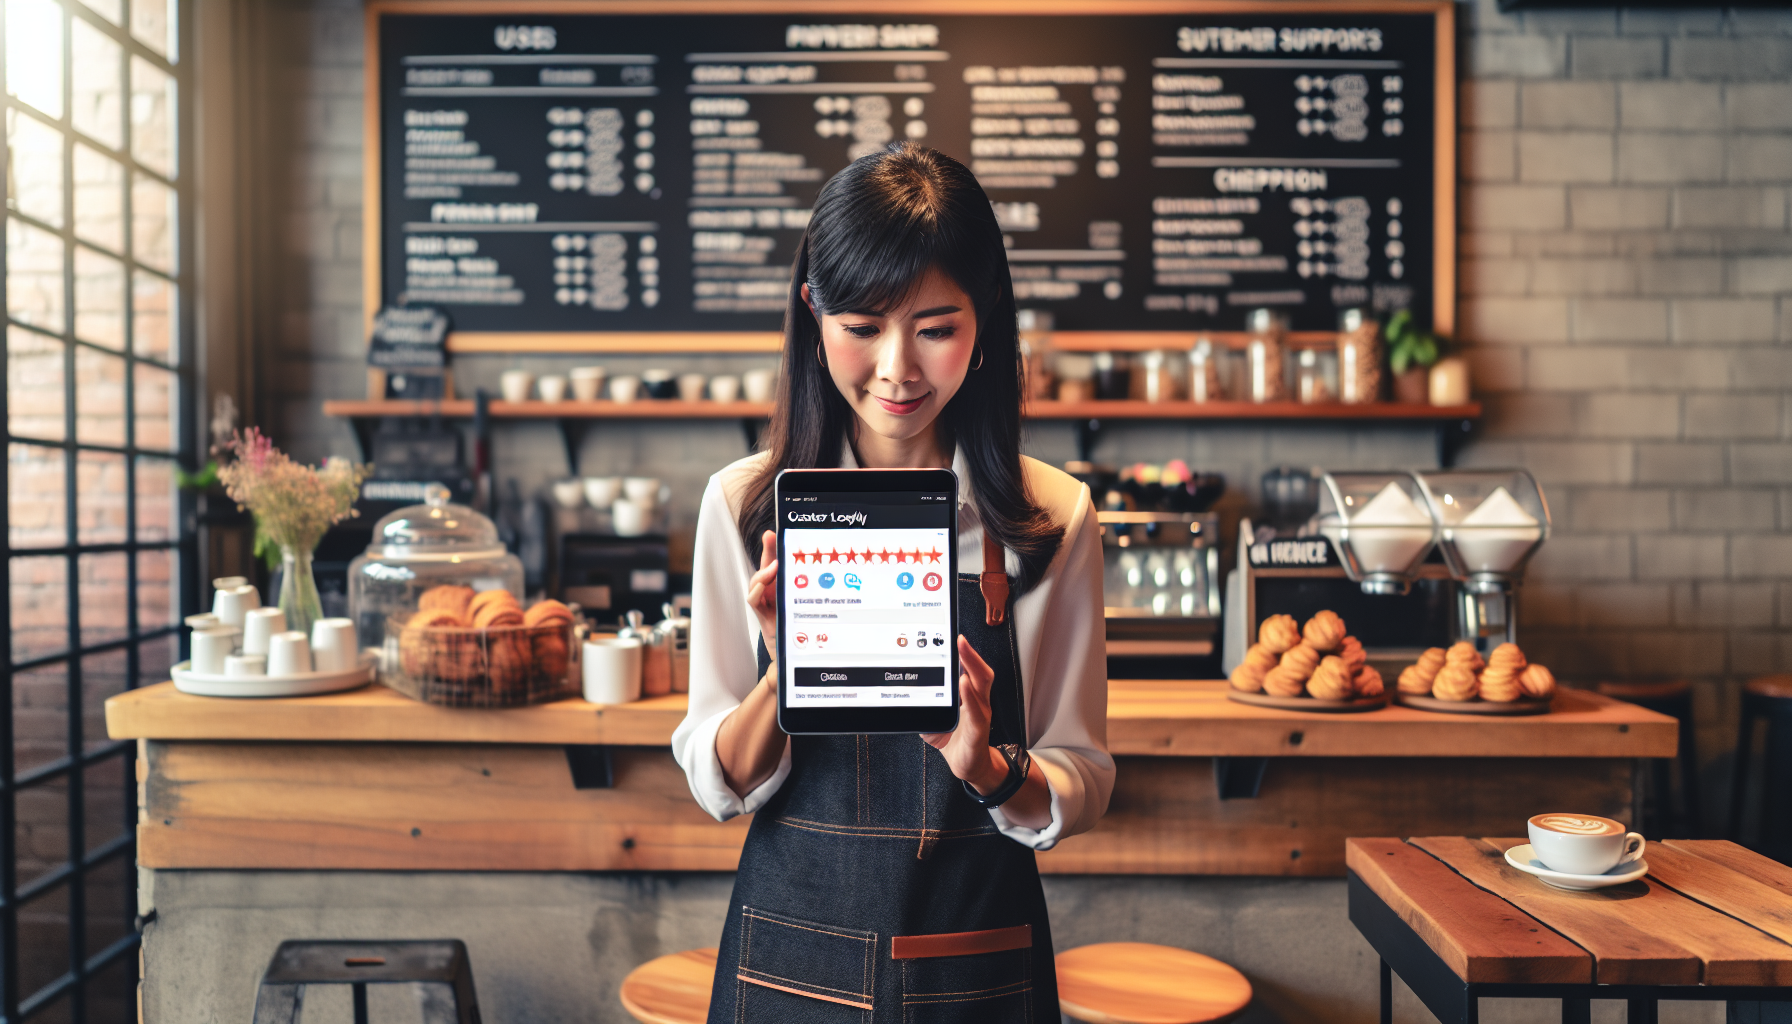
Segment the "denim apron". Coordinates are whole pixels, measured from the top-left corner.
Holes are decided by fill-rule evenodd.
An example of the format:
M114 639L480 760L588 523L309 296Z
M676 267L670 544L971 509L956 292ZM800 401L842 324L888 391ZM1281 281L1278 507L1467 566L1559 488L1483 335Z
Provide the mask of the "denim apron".
M940 752L912 733L884 735L800 735L791 738L792 770L778 792L757 813L746 840L721 942L708 1019L711 1024L1058 1024L1060 1019L1047 914L1033 850L1000 834L987 811L969 799ZM1001 573L1001 547L986 536L986 574L958 576L960 630L993 670L991 744L1026 743L1025 711L1006 575ZM770 660L760 646L761 675Z

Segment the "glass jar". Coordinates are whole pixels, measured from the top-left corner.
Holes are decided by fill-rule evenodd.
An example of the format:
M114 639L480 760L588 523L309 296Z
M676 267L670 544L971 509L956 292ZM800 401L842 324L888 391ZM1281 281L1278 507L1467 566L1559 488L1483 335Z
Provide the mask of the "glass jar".
M1223 353L1218 350L1211 338L1204 335L1198 337L1189 354L1189 400L1201 403L1224 400L1224 394L1222 385L1220 364Z
M1303 404L1319 404L1329 401L1331 397L1317 351L1310 349L1303 349L1298 354L1296 379L1298 400Z
M1362 309L1347 309L1342 313L1337 344L1339 393L1338 400L1346 404L1363 404L1378 401L1380 396L1382 347L1380 340L1381 325L1366 316Z
M1169 354L1163 350L1151 350L1142 355L1142 398L1149 403L1160 403L1174 401L1178 397L1175 380L1170 367Z
M1286 342L1286 323L1284 318L1274 310L1266 308L1252 310L1247 319L1248 338L1246 344L1246 386L1248 399L1255 403L1279 401L1286 397L1286 386L1284 376L1284 358Z
M1050 311L1023 309L1017 311L1020 353L1025 376L1025 396L1030 399L1049 399L1054 394L1054 384L1050 364L1053 318Z
M1130 398L1131 366L1129 358L1124 353L1106 352L1096 352L1093 358L1093 374L1095 397L1101 400L1124 400Z

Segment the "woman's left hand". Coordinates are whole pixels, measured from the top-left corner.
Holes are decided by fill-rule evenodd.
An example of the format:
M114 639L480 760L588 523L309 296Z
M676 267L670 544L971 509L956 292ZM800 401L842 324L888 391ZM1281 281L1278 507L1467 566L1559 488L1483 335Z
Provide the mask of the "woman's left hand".
M1007 764L989 745L991 718L990 691L994 675L993 671L962 635L957 638L958 652L963 670L960 680L960 712L958 724L952 732L921 735L925 741L941 751L954 775L986 794L1000 787L1007 775Z

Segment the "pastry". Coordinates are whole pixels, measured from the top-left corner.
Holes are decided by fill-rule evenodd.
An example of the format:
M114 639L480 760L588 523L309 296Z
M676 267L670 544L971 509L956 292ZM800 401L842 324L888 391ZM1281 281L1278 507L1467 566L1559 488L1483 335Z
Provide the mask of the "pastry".
M1306 685L1307 690L1314 698L1335 701L1351 699L1354 694L1354 683L1343 660L1335 655L1323 658Z
M1417 662L1403 670L1397 680L1397 687L1400 693L1423 695L1431 693L1433 681L1446 662L1446 652L1441 648L1430 648L1423 652Z
M1333 652L1346 636L1345 624L1339 616L1328 610L1322 610L1309 619L1303 628L1302 635L1306 643L1318 652Z
M480 629L495 629L509 627L520 627L524 625L524 614L514 606L499 602L492 602L481 608L473 617L473 627Z
M1523 670L1518 677L1519 684L1527 697L1539 699L1552 697L1556 689L1556 682L1550 670L1544 665L1532 663Z
M532 627L553 622L570 625L574 619L570 610L566 605L556 600L548 599L539 602L527 610L523 616L524 624Z
M1289 670L1303 682L1310 677L1319 664L1320 654L1306 642L1297 644L1282 655L1278 667Z
M468 606L475 595L470 587L454 585L442 585L426 589L419 598L418 611L448 610L464 620L469 617Z
M1505 703L1517 700L1524 693L1518 680L1517 673L1508 668L1490 666L1481 675L1479 681L1479 695L1483 700L1499 703Z
M432 674L436 636L441 630L459 628L462 624L454 612L439 609L414 613L400 634L401 665L406 675L416 678L423 678Z
M500 704L508 702L505 698L512 695L518 696L527 687L534 658L528 632L518 629L501 629L485 633L486 675L492 692Z
M1474 673L1478 673L1486 667L1486 663L1473 644L1467 641L1460 641L1449 648L1445 653L1445 664L1453 666L1466 666Z
M1365 665L1357 675L1354 682L1356 694L1361 697L1372 697L1381 696L1384 692L1384 682L1379 672L1371 666Z
M1273 653L1278 655L1288 650L1301 640L1300 631L1293 617L1285 614L1272 616L1264 620L1259 629L1259 643Z
M1297 697L1305 694L1306 675L1279 664L1264 675L1263 682L1263 691L1276 696L1289 697Z
M1501 643L1487 657L1488 669L1509 669L1515 676L1526 667L1527 661L1521 649L1514 643Z
M557 686L566 681L569 673L569 642L564 629L557 627L542 627L530 631L533 635L531 639L533 660L537 675L549 686Z
M1263 688L1264 675L1271 669L1275 667L1278 661L1277 655L1261 643L1253 645L1248 649L1244 658L1234 670L1230 677L1233 688L1246 692L1260 692Z
M473 597L468 605L466 613L469 618L475 615L484 608L494 603L509 604L507 605L521 608L516 598L509 591L501 589L481 591Z
M1341 644L1338 651L1338 655L1343 661L1351 678L1355 678L1366 667L1366 654L1361 644L1355 637L1347 636Z
M1432 696L1438 699L1453 701L1470 701L1478 695L1479 683L1475 673L1465 665L1447 664L1438 673L1432 684Z

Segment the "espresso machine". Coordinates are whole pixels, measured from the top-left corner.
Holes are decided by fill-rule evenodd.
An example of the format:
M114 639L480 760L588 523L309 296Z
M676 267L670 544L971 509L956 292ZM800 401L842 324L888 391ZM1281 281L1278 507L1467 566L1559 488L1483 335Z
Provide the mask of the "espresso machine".
M1228 579L1222 667L1228 674L1242 659L1264 618L1285 613L1302 622L1324 608L1343 617L1374 663L1396 668L1413 662L1424 649L1468 640L1484 653L1501 643L1516 640L1516 591L1526 564L1550 532L1548 506L1532 475L1523 470L1466 471L1316 472L1311 473L1311 497L1311 513L1303 523L1280 509L1280 527L1253 527L1248 519L1240 524L1237 570ZM1280 469L1277 486L1287 492L1288 471Z

